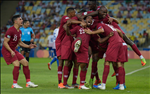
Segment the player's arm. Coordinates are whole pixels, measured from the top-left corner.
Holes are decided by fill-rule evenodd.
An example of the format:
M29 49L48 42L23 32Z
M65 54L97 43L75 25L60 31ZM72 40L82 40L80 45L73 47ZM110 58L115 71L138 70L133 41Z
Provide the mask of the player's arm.
M10 38L4 37L4 41L3 44L5 47L10 53L13 52L13 51L8 44L8 43L10 40Z
M33 42L35 37L35 35L32 29L31 31L31 38L30 42Z
M80 20L84 20L85 17L90 16L95 17L93 16L98 16L98 10L90 13L85 12L82 14L84 15L79 18Z
M69 27L71 23L69 22L67 22L67 23L63 25L64 30L65 30L67 35L70 36L71 35L70 28Z
M123 38L123 34L120 30L115 28L118 33L119 34L121 38Z
M20 37L18 44L20 46L26 48L30 48L31 49L37 47L35 46L37 45L33 44L28 45L22 42Z
M103 28L97 29L99 30L92 31L88 28L89 29L84 29L84 33L85 32L88 34L99 34L104 32L104 29Z
M74 24L81 24L82 27L86 27L86 23L85 22L72 19L67 20L67 23Z
M107 41L111 36L113 36L114 33L113 32L109 32L111 33L107 36L103 38L99 38L96 40L100 43L103 43Z
M112 21L117 22L115 23L119 24L118 20L112 17L109 17L108 20L109 23L112 23Z

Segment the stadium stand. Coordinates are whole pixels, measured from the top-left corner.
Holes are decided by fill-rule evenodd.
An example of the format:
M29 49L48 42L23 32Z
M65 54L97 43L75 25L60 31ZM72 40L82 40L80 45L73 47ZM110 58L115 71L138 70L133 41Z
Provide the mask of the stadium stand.
M87 1L83 0L73 0L69 1L65 0L59 0L53 1L54 0L45 1L37 0L31 1L27 1L23 0L19 2L17 8L16 6L16 11L14 15L19 14L21 15L23 19L30 19L31 21L31 25L36 35L37 34L38 34L34 41L36 44L39 40L39 44L43 46L44 47L46 47L46 43L47 37L60 23L60 18L61 20L62 15L66 15L66 9L71 6L75 7L78 13L79 9L81 9L83 8L87 10ZM114 18L117 18L118 22L119 20L119 25L129 38L131 37L133 31L134 33L134 35L140 43L139 44L140 46L145 43L146 39L144 36L141 38L138 37L140 33L143 34L143 31L146 30L148 39L150 39L150 1L144 0L137 0L139 1L134 0L134 1L127 0L119 1L121 0L107 1L102 1L98 0L99 5L105 5L108 9L108 11L112 12ZM6 31L6 27L7 29L13 25L9 23L12 23L8 21L7 25L1 28L2 33L5 33ZM124 24L123 22L126 17L127 23L128 24ZM118 13L120 13L122 17L117 17ZM17 10L20 8L20 11ZM58 16L57 18L56 16L57 14Z

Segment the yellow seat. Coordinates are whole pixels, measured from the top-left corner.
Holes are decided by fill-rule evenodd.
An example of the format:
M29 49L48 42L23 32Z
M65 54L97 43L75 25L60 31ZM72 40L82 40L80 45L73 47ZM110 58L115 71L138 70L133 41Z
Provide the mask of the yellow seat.
M42 9L37 9L36 12L36 14L40 14L41 10Z
M46 13L49 14L50 14L51 9L46 9Z
M34 6L29 6L28 9L29 10L31 11L33 7Z
M24 6L25 10L28 10L28 6Z

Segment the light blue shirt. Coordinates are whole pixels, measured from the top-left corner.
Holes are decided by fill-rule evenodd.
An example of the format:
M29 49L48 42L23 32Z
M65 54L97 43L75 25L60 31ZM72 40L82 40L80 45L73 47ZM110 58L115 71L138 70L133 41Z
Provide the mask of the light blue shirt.
M34 34L33 29L30 27L26 28L22 27L20 29L22 33L21 36L21 41L30 41L31 39L31 34Z

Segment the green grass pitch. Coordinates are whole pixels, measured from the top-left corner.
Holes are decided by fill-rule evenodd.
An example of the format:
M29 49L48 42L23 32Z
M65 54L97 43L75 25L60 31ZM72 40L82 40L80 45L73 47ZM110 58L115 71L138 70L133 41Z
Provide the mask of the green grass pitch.
M58 89L57 65L56 63L53 63L52 67L52 71L48 70L47 63L51 61L51 59L47 58L30 58L30 62L29 65L31 77L31 81L40 86L36 88L26 88L25 85L26 84L25 77L22 70L20 70L19 78L18 80L18 84L24 88L22 89L12 89L11 86L13 81L12 76L13 65L9 65L9 67L5 62L3 58L1 58L1 94L150 94L150 67L139 71L132 74L126 76L126 83L127 89L126 89L123 91L118 90L114 90L111 88L115 87L115 81L116 83L115 77L111 77L111 74L114 72L111 65L110 69L110 73L109 73L106 85L106 90L92 89L88 90L70 89ZM129 60L126 64L125 62L125 67L126 73L129 73L133 71L138 69L143 68L140 63L140 60L138 59L129 59ZM104 59L102 60L100 60L98 64L98 70L100 78L101 79L102 79L103 67L104 67L103 62L104 64ZM86 82L88 82L90 77L91 67L91 61L90 63L86 77ZM69 79L68 82L69 85L71 85L72 81L72 71ZM150 60L147 60L147 64L143 67L150 66ZM77 82L79 85L80 80L79 75L78 76Z

